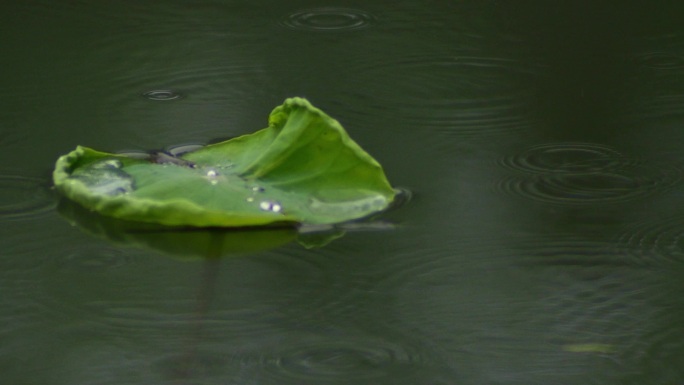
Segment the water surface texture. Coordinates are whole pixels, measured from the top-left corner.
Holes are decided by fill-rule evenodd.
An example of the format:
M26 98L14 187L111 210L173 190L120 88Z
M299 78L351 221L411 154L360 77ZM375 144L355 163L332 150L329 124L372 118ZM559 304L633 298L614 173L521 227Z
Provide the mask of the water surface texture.
M684 6L614 6L566 1L350 2L300 1L30 1L2 4L0 123L0 376L3 384L386 384L396 385L451 384L679 384L684 382L684 56ZM55 159L80 144L107 151L140 154L147 150L189 148L265 128L269 111L289 96L303 96L341 122L356 141L383 164L391 182L414 193L410 202L373 223L350 225L325 247L307 249L284 234L269 238L273 245L240 258L188 258L183 243L162 235L119 234L113 242L98 225L73 226L49 184ZM322 244L313 230L301 239ZM258 234L243 235L261 245Z

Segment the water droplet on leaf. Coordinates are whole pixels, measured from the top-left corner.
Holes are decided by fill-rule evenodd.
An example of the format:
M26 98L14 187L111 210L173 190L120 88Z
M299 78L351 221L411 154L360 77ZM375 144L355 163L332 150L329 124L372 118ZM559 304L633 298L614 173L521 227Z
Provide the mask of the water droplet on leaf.
M260 208L265 211L269 211L276 212L276 213L281 212L282 208L282 207L278 202L272 201L262 201L260 204Z
M114 159L104 159L78 170L72 174L71 178L79 180L87 186L93 192L106 195L118 195L127 193L134 190L134 185L133 178L121 169L122 165L121 161Z
M92 167L97 168L108 168L119 169L123 167L123 165L121 161L117 159L107 159L102 161L94 163Z
M204 147L204 145L200 144L183 144L185 145L180 145L168 147L166 151L170 154L175 157L179 157L187 153L195 151Z
M358 213L358 215L366 215L376 211L380 211L387 206L387 201L385 197L381 195L369 195L354 197L350 196L348 200L336 199L338 200L330 200L323 196L315 196L311 198L308 203L310 210L317 213L327 215L341 215L351 213ZM340 190L339 194L344 194Z

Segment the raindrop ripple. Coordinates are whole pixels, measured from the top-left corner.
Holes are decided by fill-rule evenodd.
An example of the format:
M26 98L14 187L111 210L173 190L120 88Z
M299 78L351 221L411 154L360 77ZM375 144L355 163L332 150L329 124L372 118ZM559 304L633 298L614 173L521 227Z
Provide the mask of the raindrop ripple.
M684 265L684 216L677 216L656 221L641 223L633 226L626 230L618 239L617 244L618 251L628 255L634 263L647 266L674 263L681 266Z
M15 175L0 175L0 215L0 219L5 220L14 220L35 218L44 215L52 210L56 206L56 201L47 186L44 180L38 178Z
M345 8L331 7L325 7L321 8L314 8L301 10L288 15L280 22L285 27L297 30L319 32L338 32L353 31L367 28L371 26L375 23L375 17L371 14L361 10Z
M172 90L151 90L144 93L143 92L143 96L148 99L158 101L165 101L174 100L182 98L182 95Z
M416 352L408 350L403 346L377 338L368 336L348 336L344 338L309 338L303 336L290 344L282 351L260 357L260 365L265 367L276 379L297 381L301 383L326 383L340 379L351 381L367 381L384 377L391 373L393 367L400 367L413 364L418 364L424 360L422 356Z
M684 68L684 57L666 52L650 52L636 57L635 61L639 64L645 67L661 70L671 70Z
M627 159L620 153L606 146L589 143L554 143L535 146L515 155L507 157L501 160L501 165L515 170L532 173L574 173L599 172L609 170L613 170L626 165Z
M433 54L411 55L392 60L371 60L361 57L356 60L359 64L345 69L345 94L356 95L359 89L372 90L364 99L365 113L373 109L373 114L379 116L389 113L409 126L418 125L422 127L431 126L440 134L491 138L490 134L509 134L522 131L528 126L529 116L526 105L530 95L521 85L535 66L517 60L503 57L479 57L467 52L460 55Z
M513 156L502 159L499 164L517 173L501 179L496 187L498 191L523 197L542 202L569 205L621 202L663 191L682 180L683 171L676 163L631 159L610 148L601 145L585 143L554 143L534 147Z
M133 256L125 251L121 248L105 246L100 244L92 245L78 246L64 252L57 258L53 262L58 269L73 270L84 270L88 271L116 269L127 265L134 260Z

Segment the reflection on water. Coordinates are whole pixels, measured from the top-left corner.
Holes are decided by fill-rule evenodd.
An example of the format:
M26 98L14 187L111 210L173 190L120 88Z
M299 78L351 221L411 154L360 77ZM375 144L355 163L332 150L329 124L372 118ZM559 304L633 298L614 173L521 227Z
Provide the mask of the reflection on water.
M0 73L0 152L5 171L0 173L0 341L0 371L5 382L47 384L305 384L677 384L683 381L684 217L679 209L684 196L682 142L684 79L682 5L646 8L556 1L553 5L471 1L448 4L410 2L333 4L273 2L242 4L227 2L102 3L31 0L0 5L9 18L3 26L14 38L0 42L6 70ZM269 111L287 96L306 96L346 125L352 137L378 158L394 182L417 193L409 205L383 215L383 222L356 223L321 234L317 228L291 232L231 234L139 233L82 222L83 233L58 216L46 176L57 157L79 144L115 151L158 148L169 143L188 144L167 149L174 156L216 137L234 137L266 126ZM220 238L222 249L251 255L239 258L208 259ZM262 199L255 185L254 202L275 211L280 203ZM301 243L326 247L307 249L291 241L299 236Z

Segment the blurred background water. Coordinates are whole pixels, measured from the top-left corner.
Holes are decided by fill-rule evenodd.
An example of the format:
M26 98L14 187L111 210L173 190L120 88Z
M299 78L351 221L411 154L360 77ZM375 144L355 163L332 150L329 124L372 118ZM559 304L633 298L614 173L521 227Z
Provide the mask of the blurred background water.
M0 376L6 384L672 384L684 382L684 152L684 42L683 5L661 2L651 6L563 1L360 2L277 1L30 1L0 4L2 68L0 75L0 304ZM146 249L111 243L71 225L56 212L58 198L50 188L50 173L56 158L81 144L107 151L155 149L241 135L266 126L269 111L289 96L303 96L341 122L355 140L383 164L391 182L415 193L411 203L386 215L394 229L351 232L320 249L306 249L295 242L240 258L187 261Z

